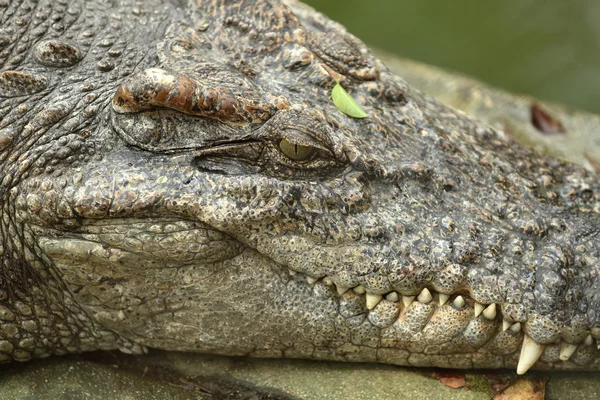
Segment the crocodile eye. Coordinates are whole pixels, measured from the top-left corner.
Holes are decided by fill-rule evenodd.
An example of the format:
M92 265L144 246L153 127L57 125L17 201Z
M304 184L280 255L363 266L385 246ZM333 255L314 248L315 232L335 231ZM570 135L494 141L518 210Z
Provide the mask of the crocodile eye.
M292 160L297 161L304 161L308 160L315 154L316 150L314 147L306 146L290 142L286 139L282 139L279 145L280 149L284 155Z

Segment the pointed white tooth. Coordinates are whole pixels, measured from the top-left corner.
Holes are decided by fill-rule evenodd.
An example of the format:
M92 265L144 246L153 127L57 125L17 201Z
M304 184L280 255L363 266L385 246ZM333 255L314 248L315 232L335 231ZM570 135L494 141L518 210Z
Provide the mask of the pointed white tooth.
M352 290L356 293L359 294L364 294L365 292L365 288L360 285L356 287Z
M525 333L524 340L522 346L519 360L517 368L517 375L523 375L535 364L542 354L545 348L545 345L542 345L536 342Z
M511 332L516 334L516 333L520 332L521 328L521 324L522 323L518 322L512 325L511 324L510 330Z
M289 269L289 271L290 275L294 276L298 273L297 272L291 269Z
M565 361L569 359L573 354L577 348L577 345L571 344L562 341L561 345L559 357L560 360Z
M333 281L330 277L326 277L323 279L323 283L328 286L333 285Z
M409 307L412 303L414 300L415 296L402 296L402 301L405 308Z
M450 296L447 294L440 293L439 296L439 305L441 306L445 304L449 299Z
M505 319L503 319L502 327L502 331L504 332L510 328L511 324L512 323Z
M483 310L483 314L486 319L490 320L494 320L496 316L496 305L497 304L493 303L491 304Z
M422 304L427 304L431 302L433 298L430 292L427 288L424 288L421 292L417 298L419 302L424 303Z
M386 295L386 300L390 301L391 302L398 302L399 300L399 296L397 292L392 292Z
M474 309L475 313L475 317L478 317L483 311L485 307L485 306L479 303L475 303Z
M463 297L459 295L454 299L453 304L455 307L460 309L461 308L465 305L465 302Z
M591 335L592 334L588 334L586 338L584 340L584 344L588 346L591 346L593 343L593 339Z
M311 285L315 284L318 280L318 278L314 278L309 276L307 278L307 282Z
M367 293L366 296L366 304L368 309L370 310L374 308L380 301L382 299L382 295L379 295Z
M342 285L336 284L337 292L340 296L342 295L350 289L350 287L347 287Z
M600 352L600 340L597 340L597 348Z

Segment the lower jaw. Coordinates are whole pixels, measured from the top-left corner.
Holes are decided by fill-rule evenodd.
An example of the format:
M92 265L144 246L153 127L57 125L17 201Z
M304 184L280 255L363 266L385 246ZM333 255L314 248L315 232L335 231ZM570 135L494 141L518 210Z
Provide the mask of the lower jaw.
M340 340L317 344L306 342L300 342L284 348L277 346L271 347L267 344L264 348L245 349L201 347L195 346L188 349L181 348L181 343L176 343L173 348L163 342L143 341L145 346L169 350L190 351L232 356L245 356L261 358L284 358L307 359L347 362L371 362L413 367L433 367L457 369L517 369L518 374L523 374L529 370L578 371L600 371L600 357L598 359L596 346L579 345L567 361L560 360L561 344L551 344L543 346L542 353L537 361L526 369L520 364L523 333L515 341L521 343L518 349L505 355L497 354L510 349L500 347L503 334L499 334L480 348L476 349L469 345L464 345L464 339L454 340L453 349L435 351L437 345L430 345L424 349L424 343L416 339L412 341L381 341L381 347L373 347ZM442 348L444 344L440 344L438 348ZM459 347L462 341L463 347Z
M505 356L492 353L485 347L479 349L475 352L442 354L420 353L409 349L420 346L408 343L400 348L389 348L385 347L377 349L357 347L349 351L348 346L342 351L329 348L316 349L308 355L290 351L284 352L283 356L287 358L306 358L322 360L349 362L372 362L414 367L434 367L456 369L517 369L519 374L523 374L529 370L519 370L520 350ZM573 371L600 371L600 361L596 358L589 362L588 351L578 351L567 361L559 360L560 344L545 345L545 350L541 357L529 369L534 370ZM256 352L250 355L256 357L280 358L280 355L271 355L260 352Z

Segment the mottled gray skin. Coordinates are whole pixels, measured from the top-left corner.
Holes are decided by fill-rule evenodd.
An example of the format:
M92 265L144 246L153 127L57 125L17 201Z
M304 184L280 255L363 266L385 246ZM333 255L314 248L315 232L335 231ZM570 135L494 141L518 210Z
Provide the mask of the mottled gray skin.
M514 144L505 134L423 95L395 76L344 28L301 4L271 0L174 2L0 0L0 208L0 362L114 347L134 354L152 348L262 357L290 357L464 368L516 366L525 334L545 349L535 369L600 369L596 346L600 335L600 231L598 179L578 166L539 156ZM337 78L370 116L359 120L340 113L329 96ZM568 361L559 361L559 351L566 343L578 346ZM476 305L497 304L497 311L476 315ZM439 294L451 296L445 305Z

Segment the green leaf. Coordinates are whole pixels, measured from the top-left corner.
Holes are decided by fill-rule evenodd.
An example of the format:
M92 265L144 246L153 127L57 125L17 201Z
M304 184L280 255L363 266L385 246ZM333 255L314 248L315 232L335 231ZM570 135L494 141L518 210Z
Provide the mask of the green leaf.
M336 80L336 84L333 89L331 94L334 105L343 113L351 117L358 118L365 118L369 115L364 111L344 88Z

